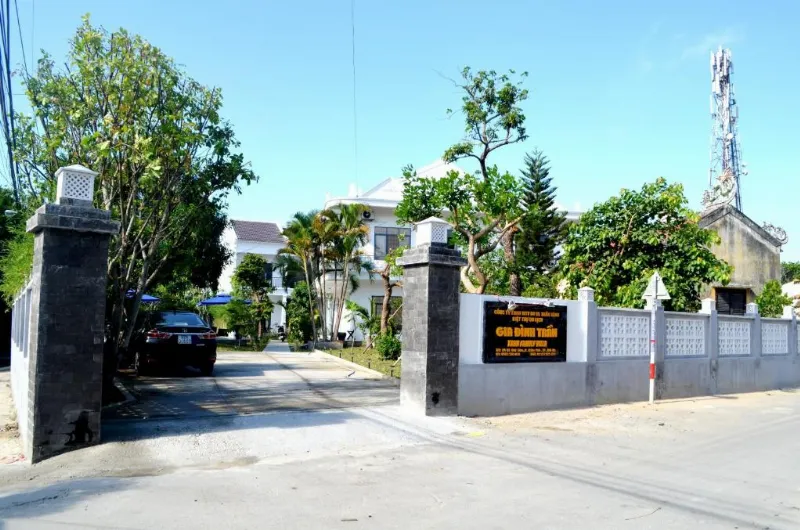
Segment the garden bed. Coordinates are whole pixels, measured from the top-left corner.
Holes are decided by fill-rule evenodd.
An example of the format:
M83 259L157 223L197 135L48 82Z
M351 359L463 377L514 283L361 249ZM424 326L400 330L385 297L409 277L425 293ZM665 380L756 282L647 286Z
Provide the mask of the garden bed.
M358 364L381 373L385 375L399 379L401 374L401 361L397 360L384 360L379 352L374 349L368 349L365 351L363 347L358 347L354 348L346 348L335 350L329 350L327 353Z

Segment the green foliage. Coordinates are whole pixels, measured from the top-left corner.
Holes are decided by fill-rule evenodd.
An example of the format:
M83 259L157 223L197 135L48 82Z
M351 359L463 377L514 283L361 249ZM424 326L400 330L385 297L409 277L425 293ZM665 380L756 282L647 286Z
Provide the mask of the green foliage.
M666 179L660 178L654 182L644 185L640 191L622 190L619 195L597 205L583 215L578 223L570 227L560 264L566 278L573 287L587 285L595 289L595 296L599 305L627 307L642 307L641 296L652 273L658 269L672 298L664 305L673 310L695 311L699 308L701 291L704 285L718 282L726 285L730 280L731 267L714 255L709 248L720 240L715 232L699 227L697 214L689 209L680 184L667 184Z
M561 277L556 273L550 274L530 275L527 280L525 289L522 294L522 296L534 298L542 298L553 299L561 297L558 291L558 283Z
M33 264L34 236L26 232L22 228L14 227L10 233L10 237L5 242L4 248L0 258L0 271L2 275L2 283L0 283L0 291L9 308L17 296L30 279Z
M462 110L465 121L465 139L445 150L444 159L450 162L467 157L472 157L479 161L483 175L487 172L486 158L490 152L504 145L523 141L528 137L524 126L525 116L520 105L528 96L528 91L522 87L522 80L527 77L526 71L518 76L512 69L508 74L499 74L495 71L479 71L474 74L469 67L465 67L461 72L462 84L455 83L463 91L462 102ZM448 114L454 113L448 109Z
M243 258L241 262L236 268L232 278L232 284L235 292L238 297L259 301L267 296L272 290L272 286L271 277L267 274L269 262L260 255L252 254L246 254Z
M66 60L56 60L45 53L39 61L35 73L23 81L30 102L31 116L19 115L14 156L20 167L20 181L27 184L23 192L39 205L43 198L53 198L56 168L78 162L98 172L95 202L122 224L119 235L111 239L109 251L109 343L125 347L129 341L140 304L140 296L156 283L168 284L177 277L187 278L198 287L212 287L227 256L218 239L224 224L224 210L228 194L257 179L240 153L232 127L220 117L222 99L219 89L205 87L187 75L171 58L141 37L121 29L113 32L91 25L87 16L70 42ZM124 297L131 288L137 293L131 302Z
M225 318L228 325L227 329L233 330L241 337L245 337L249 338L249 344L255 352L263 349L267 344L269 335L266 332L259 336L259 327L262 322L258 320L265 316L259 311L254 309L251 304L246 304L242 299L232 299L230 302L224 305Z
M149 294L159 298L157 305L157 310L197 311L197 304L211 295L209 290L196 287L185 278L166 284L157 285Z
M354 324L362 332L362 336L366 337L368 335L380 324L373 312L351 300L346 300L345 307L349 313L349 321Z
M300 282L295 285L291 296L288 299L285 306L287 323L287 340L293 344L306 343L313 339L313 335L312 316L309 311L308 300L312 300L311 307L314 307L314 295L305 282Z
M557 210L555 203L556 188L552 183L548 159L538 150L525 156L525 166L522 172L524 192L524 200L527 212L518 225L515 240L515 265L517 272L525 279L524 283L530 285L538 278L551 271L555 266L557 259L556 249L566 236L568 228L565 222L565 213Z
M26 232L25 225L27 219L38 204L31 202L28 197L21 197L25 202L19 205L15 204L13 191L8 188L0 188L0 214L8 210L17 212L13 216L0 215L0 295L9 307L30 278L33 256L33 235Z
M403 200L396 206L395 215L401 223L415 223L431 217L440 217L442 213L442 206L438 193L435 179L418 178L413 165L407 165L403 170L404 181Z
M761 294L756 297L756 303L759 309L759 313L764 317L777 318L782 316L784 306L791 306L793 302L791 298L782 292L781 284L775 280L771 280L766 283Z
M489 168L484 179L478 176L451 171L444 177L435 181L417 176L413 171L404 181L404 195L396 211L400 222L413 223L423 220L416 216L422 213L413 202L422 199L425 204L434 205L438 208L436 215L441 215L445 211L449 212L449 222L463 240L469 264L469 271L475 278L474 282L466 275L462 275L462 282L468 292L484 293L489 282L478 261L496 248L501 238L518 223L524 213L522 184L519 180L507 173L500 174L495 166Z
M800 262L781 262L782 274L781 283L788 283L794 280L800 280Z
M374 266L362 252L369 230L362 217L367 207L361 204L341 204L321 212L298 213L291 219L283 233L287 240L287 247L282 253L294 256L299 263L308 284L318 283L321 292L328 295L314 297L315 307L310 297L308 303L308 312L317 316L312 322L315 337L320 336L324 339L335 340L340 326L347 297L359 288L363 272L372 280ZM319 334L316 327L319 322ZM328 315L333 316L328 322Z
M235 297L241 300L251 300L250 306L246 306L249 320L248 333L253 339L260 339L265 336L271 316L273 305L267 296L273 290L272 279L268 273L268 261L261 256L253 254L246 254L235 270L232 279L232 283ZM229 313L231 321L241 326L244 318L243 310L237 306L234 313ZM245 305L238 301L237 304Z
M447 149L442 157L449 162L467 158L476 159L479 169L474 175L465 175L453 170L441 180L419 179L411 166L404 168L404 196L395 212L401 222L414 223L431 216L441 216L446 210L450 222L462 243L469 266L462 271L462 286L468 292L485 293L490 279L482 269L481 258L494 250L502 240L509 242L515 228L524 213L523 190L518 179L488 163L488 156L497 149L526 139L525 116L520 105L528 96L527 90L522 87L522 81L528 74L523 72L518 78L513 70L506 74L499 74L494 71L479 71L475 73L468 67L462 70L462 84L454 83L463 91L461 108L465 122L465 138Z
M375 347L385 360L394 360L400 357L402 349L402 344L399 338L398 338L391 333L386 333L379 335L375 342Z
M206 308L207 313L211 316L211 325L219 329L233 329L229 326L226 305L216 305L214 306L210 306Z
M320 276L322 258L321 247L318 235L314 229L314 220L318 214L316 210L307 213L299 212L294 215L283 232L286 242L285 248L280 251L280 255L286 255L298 261L302 270L307 288L306 291L307 317L312 327L312 338L315 342L318 337L316 311L324 314L323 308L324 302L314 295L314 289L307 287L313 285ZM287 324L291 330L291 322L287 319ZM299 300L296 294L294 300Z

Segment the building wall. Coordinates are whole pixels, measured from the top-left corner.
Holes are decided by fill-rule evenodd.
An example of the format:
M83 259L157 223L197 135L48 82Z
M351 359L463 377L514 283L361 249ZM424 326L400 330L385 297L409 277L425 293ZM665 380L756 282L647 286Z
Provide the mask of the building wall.
M761 293L765 284L771 280L781 281L780 248L770 241L761 232L760 227L755 226L752 222L748 223L732 213L727 213L704 226L717 232L721 240L720 244L713 246L712 250L716 256L724 260L734 268L730 284L726 287L736 288L740 287L748 289L748 303L754 302L757 295ZM707 296L716 297L711 285L703 295Z
M375 229L378 227L387 227L411 229L411 235L409 243L408 241L409 246L413 246L415 242L415 231L409 226L401 226L398 222L393 208L377 207L371 209L373 217L367 224L369 231L367 244L362 249L364 255L375 263L376 268L380 268L384 266L385 262L383 260L375 258L375 248L374 244L375 238Z

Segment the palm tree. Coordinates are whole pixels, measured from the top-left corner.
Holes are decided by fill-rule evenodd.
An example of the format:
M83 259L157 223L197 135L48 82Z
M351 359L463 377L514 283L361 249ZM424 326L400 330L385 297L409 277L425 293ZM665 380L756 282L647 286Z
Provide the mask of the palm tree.
M280 254L293 256L300 262L308 288L308 306L311 319L314 340L315 344L318 336L314 315L313 298L312 292L314 284L311 279L316 279L319 250L318 238L314 229L314 222L318 214L315 210L307 213L299 212L295 214L282 234L287 238L287 246L279 252ZM323 322L323 337L324 335L324 319Z
M330 209L321 212L319 216L322 233L326 235L327 242L326 249L329 260L333 264L334 280L333 310L331 332L331 340L335 340L342 318L348 287L357 287L358 275L365 269L371 271L365 267L361 247L366 243L369 230L363 219L363 215L367 207L361 204L340 204L336 210ZM341 270L341 283L337 285L338 277Z
M279 252L273 264L274 269L280 274L281 281L284 291L288 291L291 286L297 279L299 275L304 275L304 269L300 259L292 253L286 252Z

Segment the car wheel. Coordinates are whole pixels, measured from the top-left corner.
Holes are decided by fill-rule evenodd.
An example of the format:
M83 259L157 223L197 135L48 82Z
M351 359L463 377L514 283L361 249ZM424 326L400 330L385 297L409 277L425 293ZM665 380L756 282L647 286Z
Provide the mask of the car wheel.
M213 373L214 368L214 364L215 363L211 362L204 365L200 368L201 374L204 376L211 376Z

